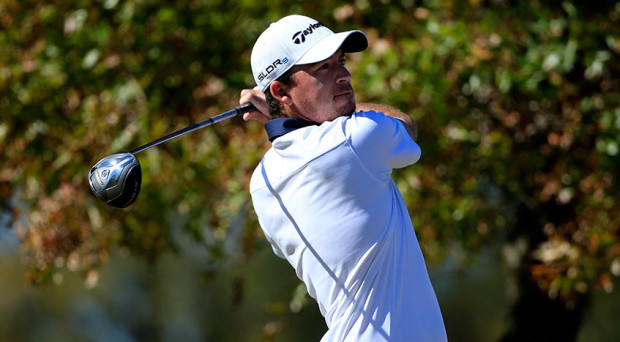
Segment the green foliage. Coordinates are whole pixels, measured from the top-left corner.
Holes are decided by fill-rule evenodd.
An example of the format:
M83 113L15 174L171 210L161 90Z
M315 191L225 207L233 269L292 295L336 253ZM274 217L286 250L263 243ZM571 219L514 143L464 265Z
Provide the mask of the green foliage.
M212 251L205 262L215 265L236 256L247 257L257 243L264 243L247 195L249 176L268 145L260 124L236 121L222 123L139 154L143 170L143 189L137 203L124 211L106 207L90 193L86 178L90 166L106 155L135 147L235 106L241 89L253 86L248 59L255 38L270 22L291 12L312 15L337 31L362 28L372 41L368 52L350 55L349 63L358 100L389 104L407 111L418 121L423 157L418 165L396 172L396 179L409 207L428 263L439 263L459 250L464 261L486 245L528 240L527 264L540 289L569 303L579 294L600 288L612 291L612 278L620 276L619 185L620 97L618 68L620 5L604 1L597 10L573 2L449 1L318 1L306 3L198 0L23 1L9 0L0 3L0 149L3 154L0 170L0 205L10 216L32 268L31 281L43 283L59 271L95 272L116 246L155 261L163 252L177 249L174 232L179 229ZM224 248L225 242L240 246L237 252Z

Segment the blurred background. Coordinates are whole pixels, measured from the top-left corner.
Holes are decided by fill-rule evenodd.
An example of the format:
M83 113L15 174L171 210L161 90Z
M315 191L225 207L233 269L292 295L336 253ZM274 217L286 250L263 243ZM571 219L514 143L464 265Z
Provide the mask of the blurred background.
M254 85L248 62L255 38L272 22L290 13L312 16L336 31L362 29L371 40L368 51L347 56L358 101L390 104L412 115L420 127L421 162L394 174L410 212L438 296L450 341L620 341L620 188L618 180L620 165L620 1L526 1L376 0L292 2L288 1L146 0L0 0L0 341L318 341L327 328L315 304L288 264L274 256L263 236L251 206L248 190L249 176L269 145L261 123L231 119L138 154L144 177L138 202L125 209L109 208L90 192L87 179L89 168L106 155L129 150L238 105L239 92Z

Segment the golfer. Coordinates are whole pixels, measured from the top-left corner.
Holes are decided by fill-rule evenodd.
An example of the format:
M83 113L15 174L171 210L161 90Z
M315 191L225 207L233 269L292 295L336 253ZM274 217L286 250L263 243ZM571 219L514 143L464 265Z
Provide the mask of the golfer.
M241 91L240 104L253 103L258 110L245 114L244 118L263 121L272 146L258 165L251 179L250 190L254 207L264 234L277 255L288 260L317 302L329 328L321 341L443 341L447 339L441 313L406 206L391 176L392 170L416 163L422 152L416 142L417 126L409 116L393 108L368 104L356 104L350 74L345 65L346 54L366 50L368 39L360 30L335 33L316 20L304 16L290 15L274 23L261 34L253 47L251 65L257 88Z

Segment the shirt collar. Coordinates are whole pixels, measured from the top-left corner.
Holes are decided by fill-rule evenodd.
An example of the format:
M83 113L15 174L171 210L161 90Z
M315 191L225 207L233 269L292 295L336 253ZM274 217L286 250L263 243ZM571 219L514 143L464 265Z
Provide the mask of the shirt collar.
M269 138L269 141L272 142L277 138L293 131L297 129L305 127L314 125L318 125L318 123L313 122L295 118L278 118L266 122L264 126Z

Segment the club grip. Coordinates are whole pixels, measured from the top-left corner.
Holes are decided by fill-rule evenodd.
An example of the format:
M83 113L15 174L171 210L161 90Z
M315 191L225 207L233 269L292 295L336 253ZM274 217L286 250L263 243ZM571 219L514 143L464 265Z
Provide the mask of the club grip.
M248 112L256 110L256 108L252 103L248 103L243 105L242 105L235 108L236 112L237 110L237 115L241 115Z

